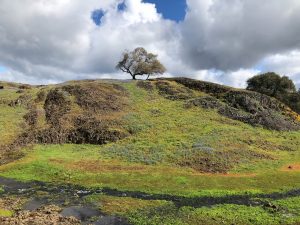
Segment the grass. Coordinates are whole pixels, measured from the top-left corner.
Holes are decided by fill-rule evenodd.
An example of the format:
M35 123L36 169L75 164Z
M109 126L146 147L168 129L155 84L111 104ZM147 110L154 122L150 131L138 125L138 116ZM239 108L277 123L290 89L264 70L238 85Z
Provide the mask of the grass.
M18 98L21 95L16 93L16 90L9 89L7 90L0 90L0 103L0 116L0 134L1 132L0 140L1 144L7 144L11 142L17 135L17 134L21 132L20 127L20 125L23 121L23 117L26 113L26 109L23 108L25 107L16 107L14 108L7 105L7 103Z
M0 207L0 217L11 217L13 215L13 211L9 210L1 209Z
M75 145L71 144L55 145L36 145L32 148L24 149L25 157L19 160L0 167L0 175L26 181L37 180L58 183L71 183L78 184L88 187L108 187L117 189L195 198L200 197L222 197L232 195L242 195L246 196L264 193L283 192L300 188L300 170L281 170L291 165L296 165L300 163L300 132L284 132L272 131L252 126L220 116L216 111L199 108L184 108L184 101L172 101L163 97L155 90L150 93L145 90L136 87L135 82L119 83L130 92L129 104L130 108L123 116L124 128L130 132L131 136L119 141L100 146L94 145ZM169 202L152 200L142 200L125 197L99 196L90 196L90 201L102 203L101 209L105 212L125 216L134 224L281 224L289 224L299 220L299 198L288 197L284 199L269 201L282 208L277 212L273 212L266 208L260 206L254 207L228 204L197 208L185 207L177 208ZM19 129L25 109L1 106L0 113L4 125L0 126L1 133L5 133L1 140L11 140ZM203 160L208 157L211 168L218 166L222 169L227 166L231 169L226 173L201 173L200 168L195 166L200 161L192 161L199 158ZM194 96L201 96L205 93L193 92ZM2 96L9 96L15 94L2 92Z
M289 224L293 224L299 221L299 217L289 217L289 215L279 212L273 212L266 210L261 207L252 207L233 205L220 205L209 208L205 207L197 209L190 207L184 207L178 210L178 209L171 205L167 207L158 207L155 209L142 210L138 212L134 212L128 215L129 219L133 224L166 225L176 224L180 225L185 224L193 225L202 224L210 225L221 224L250 225L259 225L263 224L270 225Z
M245 192L254 190L258 192L270 192L294 189L300 187L300 172L286 172L277 170L262 172L252 176L244 176L241 174L236 176L216 175L202 174L187 168L183 168L167 166L146 165L139 163L130 163L122 161L105 159L100 153L99 146L85 145L51 145L47 146L39 145L29 152L25 158L0 168L1 174L5 176L23 180L37 180L53 182L70 182L87 186L102 187L109 187L123 190L142 191L153 193L160 193L189 196L200 196L207 193L211 194L218 193L225 190L224 194Z
M23 116L24 116L26 111L24 108L20 107L13 108L8 106L1 105L0 108L0 130L1 134L0 139L1 144L7 144L11 142L17 135L18 133L20 134L21 133L20 126L23 120Z
M101 195L97 195L87 196L86 201L98 204L101 211L107 214L112 215L126 216L129 213L137 212L140 210L158 207L158 206L162 206L170 204L170 203L166 201L156 200L146 200L136 199L128 197L123 197L123 198L104 195L100 194Z

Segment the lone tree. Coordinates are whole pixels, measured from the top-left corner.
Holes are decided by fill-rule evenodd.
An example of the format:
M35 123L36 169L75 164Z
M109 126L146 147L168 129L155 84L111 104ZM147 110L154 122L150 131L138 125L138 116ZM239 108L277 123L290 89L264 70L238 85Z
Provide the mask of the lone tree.
M140 47L133 50L135 51L130 52L126 51L123 53L123 57L121 61L117 64L116 68L121 70L122 71L130 74L133 80L136 80L136 76L142 76L147 75L148 80L150 76L155 75L164 74L162 73L166 72L166 68L161 64L157 58L157 55L150 53L147 52L144 48Z
M258 92L276 98L281 101L287 105L296 112L300 114L300 89L297 93L296 87L293 81L286 76L281 77L281 76L275 73L271 72L263 74L259 75L258 75L251 78L247 81L248 86L247 87L248 90L250 90Z
M291 80L286 76L281 77L281 76L275 73L271 72L263 74L259 75L258 75L251 78L247 81L248 86L247 89L250 90L262 93L276 98L280 98L287 94L294 93L296 92L296 88L295 85L292 80Z

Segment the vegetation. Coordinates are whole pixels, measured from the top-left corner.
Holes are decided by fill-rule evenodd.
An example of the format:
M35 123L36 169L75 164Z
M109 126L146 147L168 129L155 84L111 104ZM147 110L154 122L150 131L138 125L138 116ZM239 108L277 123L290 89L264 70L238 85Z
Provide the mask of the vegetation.
M248 85L247 89L250 90L258 92L278 99L283 102L289 106L295 111L299 113L300 113L300 93L296 91L296 89L295 85L292 80L291 80L286 76L281 77L280 75L270 72L272 73L267 73L255 76L251 78L247 81Z
M277 100L256 92L252 92L243 90L235 89L207 82L197 81L185 78L174 78L169 80L171 80L181 84L189 88L209 94L210 95L198 98L190 98L186 105L188 107L192 107L194 106L208 108L217 110L219 114L237 120L256 126L262 126L268 129L279 130L299 130L300 126L298 114L292 111L281 102Z
M123 53L123 59L117 64L116 68L131 75L132 79L135 80L136 76L140 76L147 75L147 79L151 76L153 75L162 74L166 71L165 67L161 64L157 58L157 55L151 54L153 53L149 53L143 48L140 47L135 49L135 50L131 52L127 52Z
M0 90L1 102L0 117L7 126L3 131L15 130L3 139L8 143L30 136L30 142L17 151L22 153L23 157L0 166L1 176L27 181L35 180L47 182L57 185L68 184L80 185L86 188L103 190L103 192L86 196L86 201L97 205L102 212L127 218L131 224L271 224L295 224L300 221L299 209L300 165L300 133L297 127L299 115L275 99L257 93L184 78L172 78L147 81L122 82L118 81L79 81L44 87L31 87L18 95L19 87ZM289 125L294 124L296 129L279 129L274 125L258 123L251 123L220 112L223 107L238 110L238 115L250 115L255 107L272 115L270 122L287 121ZM32 97L27 101L22 101L21 105L8 105L24 94ZM78 118L84 118L86 122L79 123ZM12 210L1 205L2 210ZM99 125L105 123L105 127Z

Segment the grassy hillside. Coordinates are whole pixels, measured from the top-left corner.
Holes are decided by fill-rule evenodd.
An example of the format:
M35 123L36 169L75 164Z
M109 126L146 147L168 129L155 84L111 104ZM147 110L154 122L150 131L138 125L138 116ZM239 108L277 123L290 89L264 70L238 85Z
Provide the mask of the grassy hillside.
M128 218L129 222L135 224L295 224L300 221L300 193L294 190L300 190L300 127L299 116L283 104L275 99L257 93L182 78L156 80L147 82L137 81L124 82L120 81L79 81L50 86L26 86L4 83L4 90L0 90L0 106L1 176L27 181L36 180L60 184L68 183L81 185L90 188L110 188L122 191L129 191L168 196L155 199L143 199L125 196L91 195L86 200L98 204L102 211Z

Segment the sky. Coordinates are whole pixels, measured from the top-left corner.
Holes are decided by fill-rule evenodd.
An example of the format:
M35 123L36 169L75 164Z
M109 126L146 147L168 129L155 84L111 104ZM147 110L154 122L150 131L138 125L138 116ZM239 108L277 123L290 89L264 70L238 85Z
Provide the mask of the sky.
M186 14L187 6L186 0L146 0L143 2L155 4L156 8L158 13L162 14L163 18L173 20L177 22L184 20Z
M66 80L104 78L129 79L128 75L116 70L115 66L125 50L132 50L137 47L143 47L150 52L157 54L159 59L167 69L165 76L183 76L210 81L237 87L245 87L247 79L257 74L272 71L289 76L300 87L300 0L271 0L267 1L255 0L88 0L0 0L0 80L39 84L58 83Z

